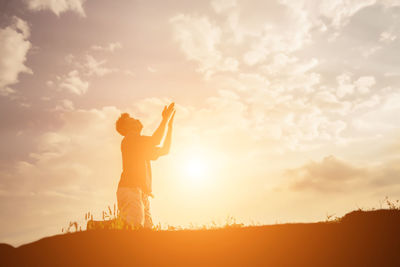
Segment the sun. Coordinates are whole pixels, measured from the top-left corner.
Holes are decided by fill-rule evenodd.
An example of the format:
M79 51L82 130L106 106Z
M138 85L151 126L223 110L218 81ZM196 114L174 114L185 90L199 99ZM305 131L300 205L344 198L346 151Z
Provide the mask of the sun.
M188 175L193 176L203 176L205 173L206 169L206 165L203 160L194 158L187 161L186 166L186 171Z
M209 174L209 165L206 160L202 158L197 157L195 158L191 158L186 160L184 167L184 173L187 179L191 181L193 183L198 184L204 182Z
M175 165L179 174L180 185L184 188L190 190L190 192L204 192L204 190L211 187L215 187L219 179L221 162L221 154L212 149L208 149L206 145L202 145L202 147L185 147L185 149L180 152L178 156L180 160L174 162L178 162L180 163Z

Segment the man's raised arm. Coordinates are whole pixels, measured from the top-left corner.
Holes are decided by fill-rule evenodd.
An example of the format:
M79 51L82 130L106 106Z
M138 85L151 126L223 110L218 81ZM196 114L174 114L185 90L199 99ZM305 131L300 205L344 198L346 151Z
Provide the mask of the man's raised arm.
M172 134L172 127L175 114L175 111L174 111L171 116L170 120L168 124L168 129L166 137L164 141L164 143L159 152L159 156L165 155L169 153L171 144Z
M165 132L165 130L166 124L168 120L174 109L174 103L172 103L167 107L166 105L162 113L162 120L160 124L153 134L152 137L152 143L157 146L158 145L160 144Z

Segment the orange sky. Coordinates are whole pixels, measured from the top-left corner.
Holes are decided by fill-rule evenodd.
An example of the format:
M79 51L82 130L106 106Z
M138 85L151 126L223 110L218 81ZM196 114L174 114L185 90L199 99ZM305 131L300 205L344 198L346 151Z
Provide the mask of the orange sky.
M227 216L234 216L238 221L266 223L325 220L327 214L341 215L353 209L377 207L384 198L400 199L399 116L400 107L399 2L394 0L380 1L249 1L231 0L191 1L22 0L4 2L0 8L0 118L1 122L0 195L0 241L16 245L59 232L72 220L82 220L88 210L100 219L101 211L116 202L116 189L121 169L120 140L113 124L123 111L143 121L145 134L151 134L160 122L163 105L175 100L177 109L171 154L153 163L153 188L155 196L151 203L154 223L177 225L201 224L213 221L224 223Z

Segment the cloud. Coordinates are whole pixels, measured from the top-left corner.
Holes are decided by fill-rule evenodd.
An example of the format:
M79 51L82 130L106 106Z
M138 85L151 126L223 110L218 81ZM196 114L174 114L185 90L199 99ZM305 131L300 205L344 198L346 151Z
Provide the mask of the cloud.
M354 90L355 86L352 84L351 79L351 74L349 73L344 73L336 77L337 83L338 81L338 86L336 92L337 96L339 97L343 97L349 94L353 94L355 89Z
M340 98L344 97L347 95L352 95L356 93L362 94L366 94L369 93L371 88L376 84L376 80L374 76L362 76L357 79L358 80L353 81L352 78L352 74L348 73L344 73L336 77L337 83L338 81L338 86L336 90L336 95Z
M352 164L331 155L324 158L319 162L312 161L298 168L286 170L285 175L289 180L288 188L293 191L313 191L321 193L327 193L352 191L363 190L370 188L378 189L397 185L397 181L400 176L399 159L392 160L388 160L378 164L371 164L371 162L363 166Z
M210 22L207 17L200 17L180 14L170 19L175 31L174 32L175 38L180 44L182 50L188 59L196 61L199 63L198 71L206 73L206 75L210 75L215 72L214 68L216 68L221 60L221 53L218 51L217 46L220 41L220 37L221 33L219 28Z
M153 68L155 67L148 66L147 69L149 72L153 73L157 72L157 69Z
M106 66L108 60L99 60L89 54L79 58L69 53L65 58L66 63L74 68L64 75L56 76L58 83L58 87L63 90L66 90L78 95L84 95L88 91L90 83L88 80L94 77L101 77L111 73L119 72L119 69L115 68L110 68ZM53 86L54 82L50 80L46 82L49 87ZM132 75L132 73L126 70L122 72L126 75Z
M298 60L290 56L291 53L300 49L310 42L310 31L313 26L302 11L298 13L298 9L281 3L258 3L260 10L267 10L267 13L255 11L247 13L251 5L245 2L239 4L235 1L213 1L211 4L218 17L223 23L217 23L208 16L181 14L175 16L169 20L173 26L175 38L188 59L198 63L198 71L204 73L206 77L219 72L238 72L242 62L249 66L264 64L264 68L277 73L277 68L290 65L290 60ZM309 68L318 64L318 60L314 58ZM274 67L270 63L274 57Z
M86 1L87 0L25 0L27 4L29 9L35 11L46 10L50 10L58 16L62 13L69 11L77 12L80 16L85 17L86 15L83 6Z
M104 66L107 62L106 60L102 60L98 61L94 57L90 55L86 55L85 60L86 60L82 67L83 68L86 75L91 76L93 75L98 76L103 76L110 73L117 71L117 69L113 69L105 67Z
M364 76L362 77L361 77L354 83L359 93L364 94L370 92L370 88L376 84L376 82L375 77L371 76Z
M376 54L376 52L382 49L382 46L373 44L375 45L371 45L361 46L359 49L359 50L364 58L368 58L375 54Z
M107 45L103 46L98 45L94 45L90 48L93 50L98 51L115 52L117 50L122 48L122 44L118 42L112 42Z
M62 77L58 77L60 81L59 82L59 88L67 90L78 95L82 95L86 93L89 87L89 82L82 80L82 79L78 70L72 70L66 75Z
M400 177L400 158L399 160L398 158L393 160L387 161L379 165L375 168L374 179L372 181L371 185L374 186L386 188L395 187L393 186L398 186L398 182Z
M256 1L258 9L254 9L254 3L230 1L211 1L214 14L179 14L170 19L175 38L187 59L197 64L197 70L206 77L208 86L215 88L216 96L212 97L214 106L223 103L241 106L241 122L252 130L247 133L256 140L264 139L275 144L283 154L288 151L304 151L362 140L367 135L396 127L393 119L383 110L397 89L390 93L385 93L382 85L386 82L373 70L364 68L356 64L349 64L353 59L348 51L357 51L359 56L361 49L357 42L348 41L355 39L353 32L360 26L352 24L352 18L362 10L373 5L381 5L381 2L371 1L362 2L337 0L329 2L283 1ZM368 57L384 47L377 39L378 31L374 42L367 43L366 47L378 47L373 51L369 51ZM228 122L224 110L215 110L212 105L205 110L212 110ZM231 63L225 65L232 67L232 71L226 71L222 64L226 58L232 58ZM327 40L332 33L338 33L331 46ZM225 95L236 95L237 99L222 97L221 92ZM372 58L360 58L359 64L363 64ZM320 49L320 45L333 48L329 50ZM337 44L346 41L346 46L342 47ZM224 126L236 129L234 125L225 124ZM383 25L387 29L392 29L393 25ZM389 7L395 4L388 2L385 6ZM382 8L370 11L382 12Z
M112 182L108 177L113 175L118 177L118 157L119 137L114 128L115 121L121 112L114 107L104 107L100 109L93 109L89 110L75 109L71 101L63 99L62 106L58 111L62 123L60 128L45 132L37 138L37 148L31 153L28 160L16 162L13 167L12 174L13 179L3 179L0 185L7 187L12 193L21 195L33 192L38 195L42 192L53 191L81 197L80 193L84 190L83 184L89 185L92 181L96 181L97 185L106 184ZM102 162L109 162L106 168L101 168ZM98 154L100 142L102 153ZM17 186L22 184L25 186Z
M126 110L121 110L113 106L89 109L77 109L70 100L63 99L55 110L59 120L59 127L43 133L36 138L36 146L26 160L17 161L6 169L0 170L0 196L17 197L23 197L32 196L32 200L44 197L61 198L65 201L72 199L84 200L97 203L100 208L104 208L105 203L110 204L115 202L115 192L121 170L120 146L121 136L115 131L115 122L122 112L128 112L133 116L140 119L145 126L145 134L151 134L160 121L163 106L171 101L166 99L152 98L147 98L136 102ZM184 117L187 112L184 107L177 105L179 116ZM76 206L75 215L81 216L80 211ZM7 188L7 192L3 192L2 188ZM67 211L66 205L61 206Z
M387 9L399 6L399 2L396 0L381 0L383 1L373 0L360 1L354 0L343 0L321 1L311 1L305 0L295 1L285 0L281 2L294 10L303 17L304 21L311 24L313 29L317 29L323 32L327 32L330 36L328 40L332 42L338 38L342 33L343 29L349 24L353 17L361 11L369 7L379 6ZM364 57L368 57L380 48L377 45L372 47L364 47L362 52ZM382 33L380 38L382 42L389 42L393 41L395 37L387 33Z
M320 15L325 17L331 19L331 23L334 27L338 28L343 26L348 23L348 22L351 17L362 9L375 4L376 0L368 0L364 1L350 0L351 1L343 0L336 0L334 1L328 1L320 2L319 7L319 11Z
M87 54L81 57L78 57L71 54L70 54L65 57L65 59L66 63L71 66L78 69L86 76L98 76L100 77L111 73L116 72L119 70L116 68L110 68L105 66L107 62L107 60L103 59L100 60L95 58L92 54Z
M105 207L116 202L115 195L121 167L119 146L121 138L115 130L114 125L121 111L114 107L105 107L98 109L83 110L74 108L69 101L63 101L64 111L59 110L55 113L60 120L60 126L50 131L46 131L35 138L36 147L31 152L26 160L19 160L0 170L0 206L5 214L12 214L12 219L3 217L0 223L8 231L0 233L2 240L7 236L16 231L20 232L26 231L29 235L22 238L19 244L46 236L60 233L61 228L72 219L77 220L82 217L85 212L92 211L97 217ZM25 225L20 221L30 221L29 225L35 227L34 231ZM13 235L12 242L16 242L16 237Z
M379 41L382 42L386 43L390 43L396 40L397 38L397 37L394 33L390 32L386 32L386 31L381 33Z
M285 174L288 177L292 180L289 188L294 191L311 190L322 192L333 192L342 191L348 187L349 182L360 179L365 178L366 172L364 169L353 166L333 156L329 156L324 158L321 162L310 162L298 168L287 170Z
M31 44L28 39L30 34L30 29L27 23L18 17L14 17L11 25L5 28L0 29L0 95L10 95L16 92L9 86L18 83L19 74L23 73L32 74L32 70L25 65L27 54L31 47Z
M59 104L56 106L54 110L56 111L60 111L64 112L71 111L75 109L74 105L72 101L67 99L62 99Z
M235 0L213 0L212 2L211 0L211 5L215 11L215 12L220 13L230 9L230 8L235 7L236 7L237 3L237 1Z
M362 1L352 0L343 0L321 1L310 1L306 0L296 1L284 0L282 3L294 9L297 9L301 13L303 13L306 18L314 24L320 26L325 31L327 30L327 26L332 26L335 30L339 30L348 24L353 16L363 9L376 5L382 5L387 8L399 6L399 1L383 0L384 1L371 0Z

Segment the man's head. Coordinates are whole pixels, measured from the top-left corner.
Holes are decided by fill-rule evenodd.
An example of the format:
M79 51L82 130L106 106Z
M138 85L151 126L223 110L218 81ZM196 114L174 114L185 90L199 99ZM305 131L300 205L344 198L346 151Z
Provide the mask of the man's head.
M125 136L130 133L140 135L141 131L143 127L142 123L140 121L130 117L128 113L123 113L116 122L116 130L123 136Z

